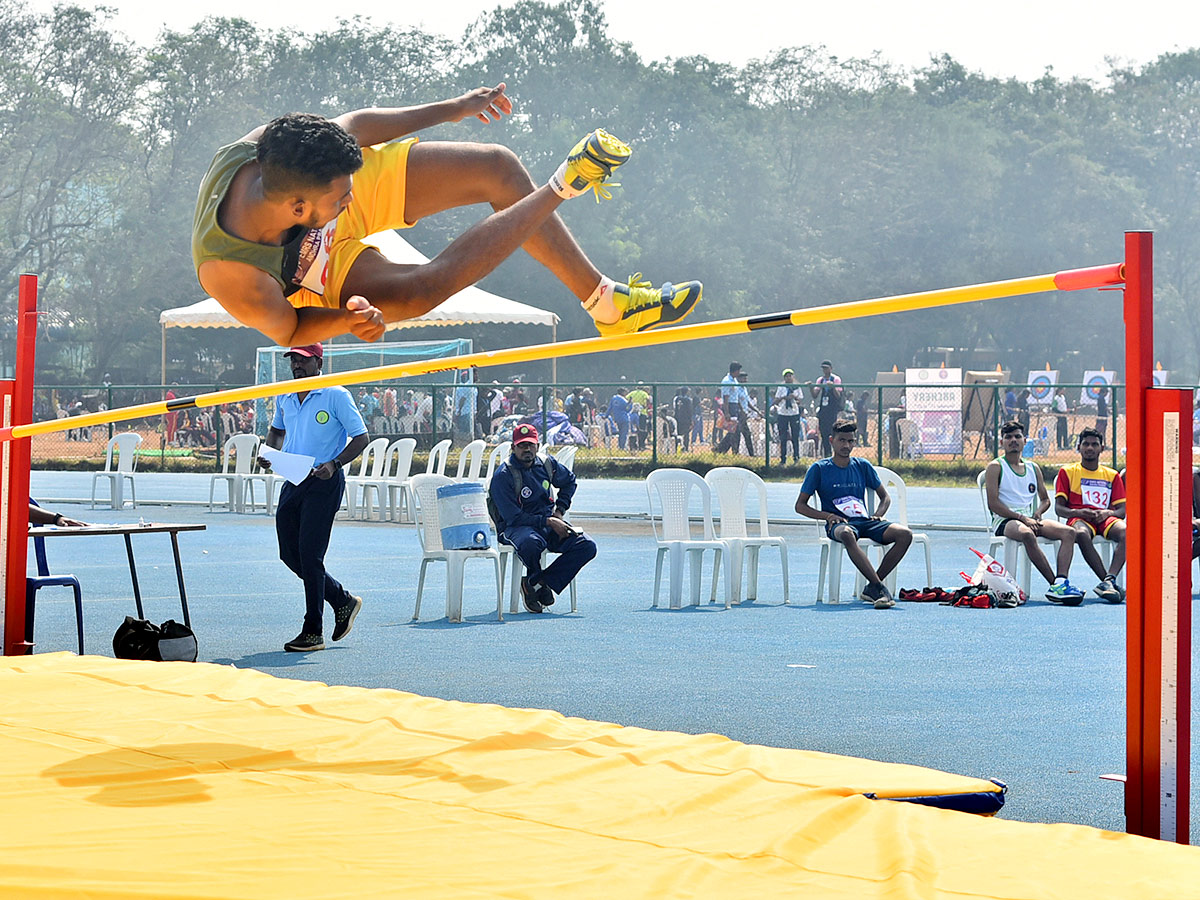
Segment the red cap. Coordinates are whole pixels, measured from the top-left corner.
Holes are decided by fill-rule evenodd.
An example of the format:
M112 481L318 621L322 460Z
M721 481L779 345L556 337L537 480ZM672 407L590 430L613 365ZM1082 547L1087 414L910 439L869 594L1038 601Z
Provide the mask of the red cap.
M294 354L306 357L323 359L323 348L321 343L313 343L315 344L291 347L284 355L286 356Z
M514 446L528 442L539 443L539 435L535 426L526 423L517 425L514 429L512 442Z

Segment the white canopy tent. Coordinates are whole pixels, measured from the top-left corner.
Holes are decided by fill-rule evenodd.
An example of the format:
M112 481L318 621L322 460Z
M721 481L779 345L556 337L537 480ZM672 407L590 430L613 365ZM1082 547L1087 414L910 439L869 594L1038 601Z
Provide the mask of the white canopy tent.
M387 324L387 330L428 326L459 326L469 324L532 324L549 326L552 330L551 340L555 342L559 317L552 312L496 295L475 286L469 286L449 298L435 309L419 317ZM210 297L189 306L165 310L159 314L162 333L161 357L162 383L165 384L167 329L173 327L213 328L235 328L246 327L229 313L214 299ZM390 261L403 264L421 264L430 261L396 232L389 230L371 235L364 241L374 246Z

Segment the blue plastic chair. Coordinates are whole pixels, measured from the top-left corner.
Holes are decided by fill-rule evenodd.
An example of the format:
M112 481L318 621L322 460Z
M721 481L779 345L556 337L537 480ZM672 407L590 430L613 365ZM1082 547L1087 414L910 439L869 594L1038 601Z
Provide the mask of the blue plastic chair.
M44 538L35 536L33 540L38 576L26 576L26 604L25 637L26 642L32 645L33 639L36 593L40 588L52 586L68 586L73 589L76 614L79 655L84 655L84 638L81 587L77 578L73 575L51 575L48 566ZM39 505L31 500L32 505Z

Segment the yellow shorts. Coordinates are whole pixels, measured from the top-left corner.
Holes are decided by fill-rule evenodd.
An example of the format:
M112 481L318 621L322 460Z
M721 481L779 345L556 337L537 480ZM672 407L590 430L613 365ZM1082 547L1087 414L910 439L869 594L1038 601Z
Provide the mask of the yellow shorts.
M364 163L353 179L353 196L350 204L339 216L334 240L329 250L328 273L322 295L303 288L286 298L295 307L317 307L338 308L344 279L358 256L369 246L361 239L383 230L413 227L404 220L408 153L418 139L414 137L402 141L362 148Z

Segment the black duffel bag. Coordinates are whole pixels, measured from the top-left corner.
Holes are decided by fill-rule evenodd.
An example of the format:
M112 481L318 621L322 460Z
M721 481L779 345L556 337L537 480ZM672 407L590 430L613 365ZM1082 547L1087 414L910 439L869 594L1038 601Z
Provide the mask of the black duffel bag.
M147 620L127 616L114 635L113 648L116 657L124 659L166 661L197 661L198 647L195 634L188 626L169 620L159 626Z

